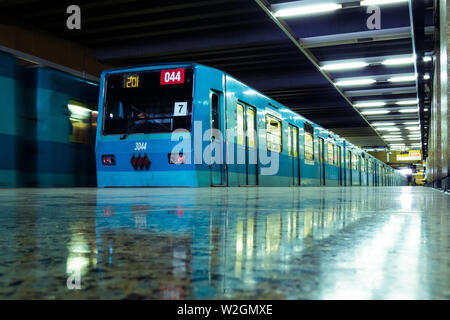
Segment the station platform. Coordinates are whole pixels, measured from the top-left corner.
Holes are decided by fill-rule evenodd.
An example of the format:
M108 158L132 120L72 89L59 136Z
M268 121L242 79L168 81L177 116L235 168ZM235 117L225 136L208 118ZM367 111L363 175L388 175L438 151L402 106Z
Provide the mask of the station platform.
M0 299L322 299L450 299L450 232L449 195L430 188L414 187L328 187L324 188L227 188L107 189L85 188L55 189L0 189L0 237L3 249L0 264Z

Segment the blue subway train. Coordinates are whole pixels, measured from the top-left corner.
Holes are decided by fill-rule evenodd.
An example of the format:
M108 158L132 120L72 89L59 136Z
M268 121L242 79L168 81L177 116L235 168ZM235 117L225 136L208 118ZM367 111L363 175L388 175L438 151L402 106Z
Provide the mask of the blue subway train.
M98 123L95 148L96 152L97 180L99 187L146 187L273 186L391 186L406 185L406 177L334 133L312 122L222 71L194 63L173 63L112 69L102 73L100 87Z
M38 65L31 65L9 54L0 52L0 86L2 90L0 97L0 145L3 149L0 153L0 188L23 187L84 187L96 185L96 173L94 149L97 119L98 84L54 69Z

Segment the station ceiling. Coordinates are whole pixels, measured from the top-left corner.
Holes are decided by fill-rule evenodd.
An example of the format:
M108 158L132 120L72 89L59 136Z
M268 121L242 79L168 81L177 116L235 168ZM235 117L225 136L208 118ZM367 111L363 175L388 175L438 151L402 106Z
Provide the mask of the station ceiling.
M0 0L0 13L31 27L69 40L93 49L97 60L112 66L121 66L177 61L191 61L215 67L225 71L326 128L332 130L360 147L384 147L401 143L412 146L426 142L432 90L432 72L436 5L433 0L416 0L387 4L399 0L305 0L299 1L259 0L176 0L154 1L119 0L77 1L82 13L82 30L67 30L66 25L66 9L72 2L62 1ZM326 5L332 3L337 7L332 10L309 15L280 16L280 10L312 10L309 6ZM371 1L376 7L369 6Z

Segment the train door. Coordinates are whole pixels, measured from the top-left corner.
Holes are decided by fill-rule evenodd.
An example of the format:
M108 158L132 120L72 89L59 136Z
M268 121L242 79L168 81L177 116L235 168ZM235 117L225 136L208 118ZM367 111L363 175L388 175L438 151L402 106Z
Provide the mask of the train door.
M246 146L247 180L247 185L257 185L258 174L257 163L257 153L256 138L257 136L255 122L255 109L251 107L247 106L246 109L246 129L247 133Z
M211 156L222 160L217 163L213 163L210 165L211 183L212 186L222 186L226 183L224 168L225 159L223 158L224 154L223 149L222 132L224 132L223 127L223 123L221 115L222 114L220 101L218 93L212 91L210 95L211 107L211 150L215 150L213 151L220 153L216 155L211 154Z
M325 185L325 168L324 149L324 140L321 138L319 138L319 162L320 180L320 185Z
M362 186L362 179L363 181L362 177L363 175L362 168L363 164L361 156L358 156L358 168L359 176L358 174L359 178L359 185Z
M257 151L256 140L255 109L243 103L237 103L237 137L238 153L237 157L238 165L238 179L240 186L253 185L257 185Z
M292 178L292 185L296 186L300 184L300 166L298 152L298 128L290 124L288 126L288 153L290 166L289 171Z
M348 185L351 186L352 186L352 164L353 158L352 160L352 155L351 151L347 151L347 167L346 171L347 171L346 175L348 176Z
M337 146L337 159L338 173L339 185L341 186L343 185L342 176L342 162L341 160L342 150L340 146Z

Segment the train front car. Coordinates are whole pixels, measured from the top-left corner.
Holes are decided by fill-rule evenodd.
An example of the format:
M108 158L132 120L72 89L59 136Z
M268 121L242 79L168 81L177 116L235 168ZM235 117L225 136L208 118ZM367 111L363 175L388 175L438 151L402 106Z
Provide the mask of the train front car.
M99 104L99 124L97 129L96 150L97 180L99 187L142 187L151 186L160 187L169 186L192 187L201 186L201 177L197 174L196 167L191 159L191 149L185 146L193 146L194 99L195 91L200 89L200 84L196 86L195 82L196 64L168 64L164 65L114 69L105 71L101 78L101 92ZM221 84L221 74L215 74L217 82ZM197 102L208 98L206 93L206 97L196 96ZM200 121L203 116L197 112Z

